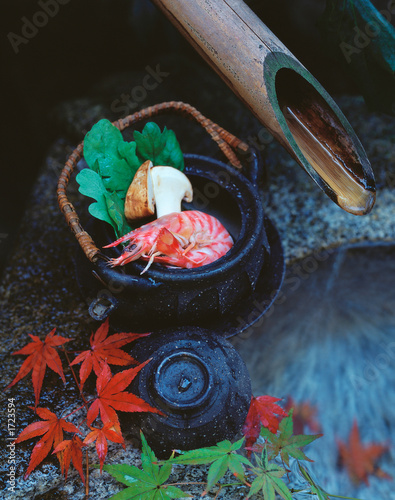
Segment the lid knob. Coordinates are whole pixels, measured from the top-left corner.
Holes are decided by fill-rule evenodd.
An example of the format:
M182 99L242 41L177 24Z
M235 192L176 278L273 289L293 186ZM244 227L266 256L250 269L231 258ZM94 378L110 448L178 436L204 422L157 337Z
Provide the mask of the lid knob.
M186 410L198 407L204 404L208 399L212 390L212 378L211 368L203 360L193 353L185 351L175 353L163 359L156 371L154 382L155 389L158 395L170 408Z

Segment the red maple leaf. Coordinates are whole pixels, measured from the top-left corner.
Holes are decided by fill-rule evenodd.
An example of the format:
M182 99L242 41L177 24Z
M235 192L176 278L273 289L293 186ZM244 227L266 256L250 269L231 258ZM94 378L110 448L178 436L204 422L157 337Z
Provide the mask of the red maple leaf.
M162 414L158 409L154 408L137 396L131 393L123 392L126 387L128 387L137 374L150 360L148 360L138 366L121 372L112 376L109 366L106 363L96 381L97 392L98 396L89 408L87 415L87 424L90 426L99 414L104 425L109 422L119 424L118 418L115 410L127 412L152 412Z
M32 452L29 465L24 477L26 479L35 468L43 461L50 451L52 446L57 447L63 440L63 430L74 433L80 433L79 429L62 418L59 419L56 415L46 408L35 408L36 413L44 421L35 422L27 426L18 436L14 443L18 443L32 438L37 436L44 435L35 445ZM56 453L63 471L64 465L64 456L62 451ZM30 407L33 411L35 409Z
M63 451L63 464L61 463L62 470L62 474L64 474L66 481L71 460L75 468L78 472L84 484L85 484L85 478L83 473L82 460L82 449L83 443L81 439L75 434L71 440L65 440L61 442L57 445L52 453L56 454Z
M81 391L86 380L93 369L97 377L99 376L105 363L123 366L131 364L137 364L137 361L128 354L119 348L141 337L149 335L149 333L142 334L130 333L118 333L107 337L109 329L109 323L108 318L90 338L91 349L82 352L73 360L72 365L82 362L80 369Z
M22 354L29 355L22 365L15 379L8 385L6 389L11 387L24 377L32 370L32 379L35 396L35 405L38 405L41 390L44 377L47 366L60 375L65 384L65 380L61 360L55 348L73 339L67 339L61 336L55 335L56 327L46 336L44 343L36 336L29 334L33 341L28 344L20 350L11 354L13 355Z
M260 433L261 425L267 428L274 434L278 432L279 423L283 417L289 416L279 405L274 404L281 399L265 395L257 397L252 396L249 411L243 427L243 433L246 438L245 446L248 448L252 447L256 441Z
M347 470L350 477L354 482L359 483L363 481L369 486L368 475L373 474L377 476L391 480L392 477L380 469L377 465L377 459L388 450L388 446L383 444L371 443L367 445L363 445L360 440L360 435L358 425L355 420L350 434L348 444L338 441L339 454L341 462Z
M108 447L107 440L117 443L121 443L125 450L125 446L124 442L119 425L112 422L107 422L101 429L90 427L91 431L86 437L83 442L83 445L88 445L96 440L96 449L100 462L100 472L102 472L103 465L107 454Z
M313 433L317 434L321 431L321 427L319 423L316 418L317 413L317 409L315 406L311 405L309 401L304 401L300 403L296 403L290 395L284 408L287 412L293 407L293 416L294 434L304 434L304 427L307 426Z

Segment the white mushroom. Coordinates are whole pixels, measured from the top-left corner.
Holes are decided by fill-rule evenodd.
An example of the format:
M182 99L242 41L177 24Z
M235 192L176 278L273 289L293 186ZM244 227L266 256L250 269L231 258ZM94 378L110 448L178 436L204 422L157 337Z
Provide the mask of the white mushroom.
M191 202L193 198L193 191L192 186L187 176L179 170L169 166L158 166L152 167L152 162L148 160L140 166L136 173L132 182L127 192L125 200L125 216L130 221L147 217L154 214L156 206L156 213L158 218L164 215L175 212L181 212L181 201Z
M151 170L157 217L159 218L164 215L175 212L181 212L181 201L191 202L193 198L193 190L190 182L186 175L179 170L169 166L156 166Z

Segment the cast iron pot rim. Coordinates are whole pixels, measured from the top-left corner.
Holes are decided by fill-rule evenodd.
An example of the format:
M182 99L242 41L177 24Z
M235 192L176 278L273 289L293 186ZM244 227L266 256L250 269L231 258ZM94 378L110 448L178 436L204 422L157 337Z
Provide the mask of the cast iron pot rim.
M107 279L117 280L120 275L124 277L128 276L132 279L151 280L165 282L184 281L205 279L209 276L214 277L225 274L241 261L256 243L256 238L252 237L245 241L247 229L245 212L240 207L241 202L237 195L241 191L238 182L250 196L249 204L255 211L255 217L252 217L251 222L255 226L254 233L259 235L264 230L264 214L262 204L257 190L245 175L219 160L207 156L192 154L185 154L184 158L188 161L196 161L225 170L230 176L229 184L223 185L206 172L202 172L200 167L195 167L201 176L216 183L230 194L238 206L241 217L241 228L240 233L234 245L227 254L214 262L194 269L169 269L154 263L143 277L139 274L147 264L136 261L130 264L137 270L138 274L120 273L118 269L109 268L103 260L100 269ZM192 171L190 175L195 175Z

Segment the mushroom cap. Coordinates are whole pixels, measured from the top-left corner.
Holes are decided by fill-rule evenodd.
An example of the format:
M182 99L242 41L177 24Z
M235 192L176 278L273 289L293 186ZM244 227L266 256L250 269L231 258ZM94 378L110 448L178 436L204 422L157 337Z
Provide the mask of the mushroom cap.
M153 165L151 161L147 160L140 166L135 175L133 180L128 189L125 200L124 209L126 218L130 221L147 217L155 213L155 209L154 192L151 171Z

